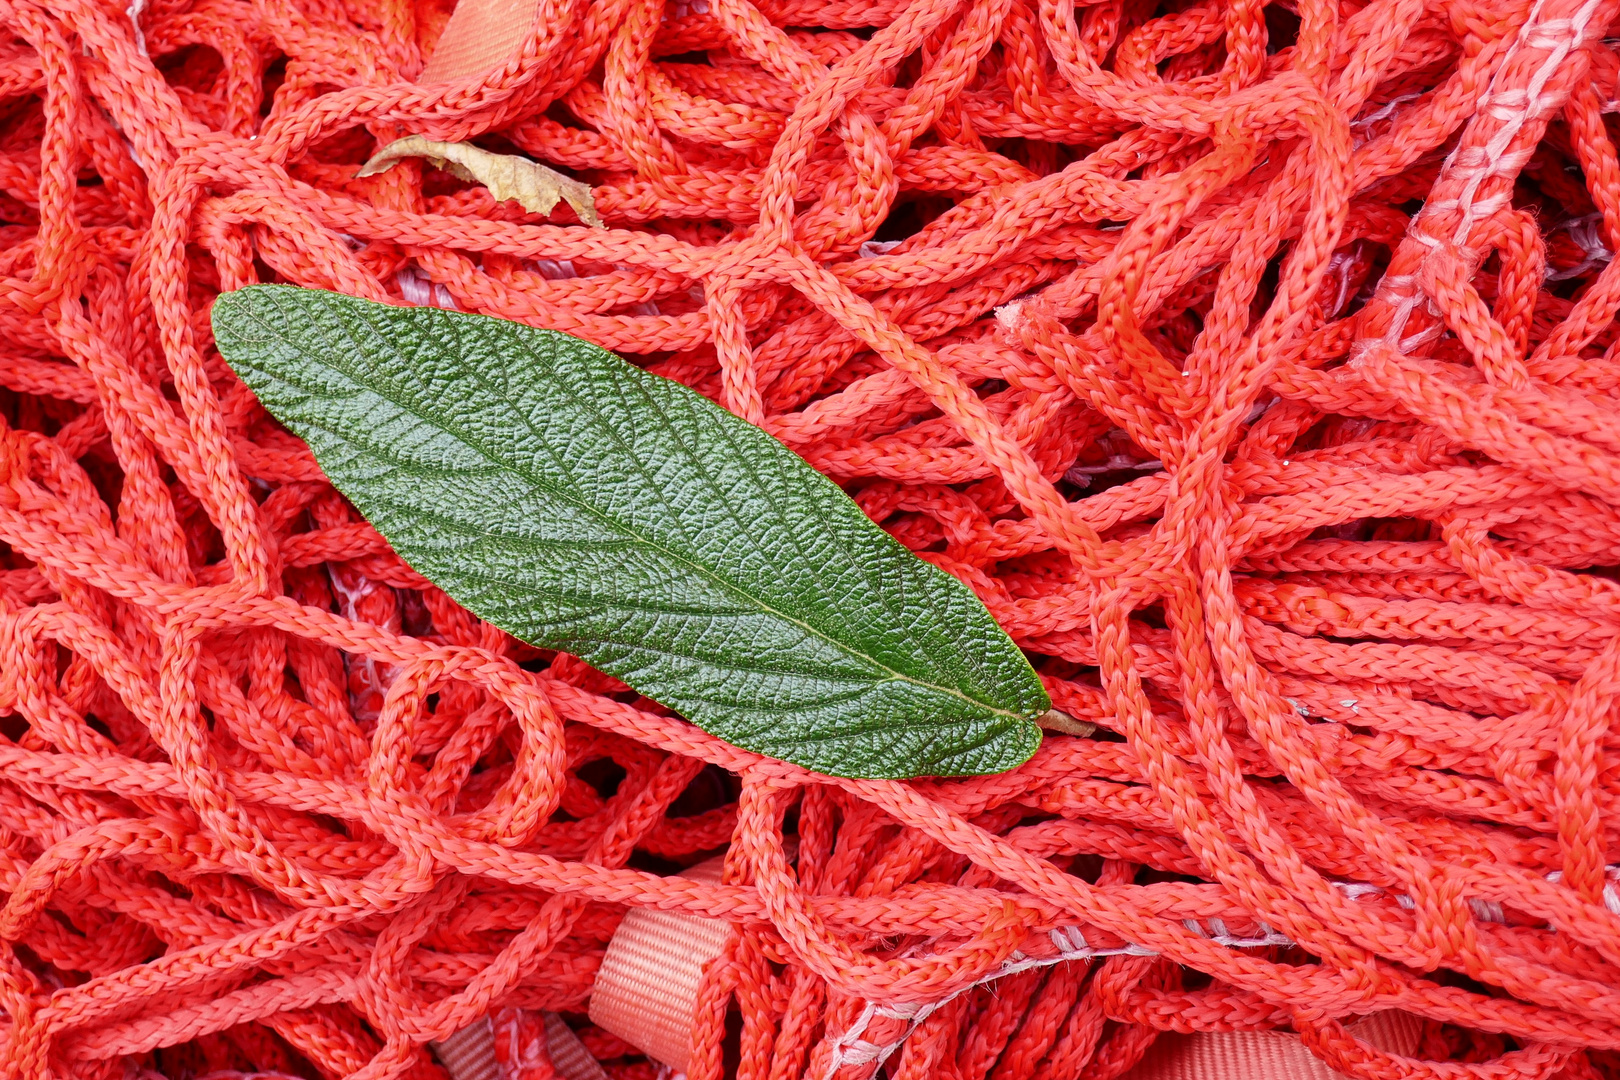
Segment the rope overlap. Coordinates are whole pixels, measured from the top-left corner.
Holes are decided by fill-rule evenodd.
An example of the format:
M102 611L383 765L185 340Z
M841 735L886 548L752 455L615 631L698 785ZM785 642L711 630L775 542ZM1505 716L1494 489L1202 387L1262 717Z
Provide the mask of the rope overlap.
M615 1080L652 1080L655 1066L580 1018L605 945L629 905L732 921L739 932L704 977L687 1072L696 1077L1117 1077L1164 1031L1292 1029L1332 1067L1355 1077L1596 1077L1620 1061L1620 858L1611 718L1620 681L1620 429L1615 420L1620 203L1612 0L1168 0L690 0L539 0L518 51L476 75L419 80L453 6L444 0L0 0L0 859L0 1066L27 1079L259 1071L371 1080L442 1075L422 1047L504 1007L568 1014ZM1009 775L905 784L833 781L723 745L573 658L528 648L469 615L399 560L231 374L212 347L207 311L217 293L267 279L486 313L580 334L706 394L785 441L911 549L968 583L1036 663L1059 709L1100 727L1095 738L1056 737ZM407 133L522 153L591 181L606 231L538 216L412 161L357 180L377 146ZM1354 1018L1394 1008L1424 1019L1416 1054L1400 1058L1353 1035ZM726 850L719 884L674 874Z

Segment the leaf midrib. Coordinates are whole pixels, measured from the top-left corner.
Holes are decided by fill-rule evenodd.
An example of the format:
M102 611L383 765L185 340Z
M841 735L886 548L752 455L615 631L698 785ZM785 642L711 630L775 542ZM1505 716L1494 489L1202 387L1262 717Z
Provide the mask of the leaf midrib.
M956 698L997 715L1017 720L1029 720L1023 714L983 702L959 690L904 674L832 637L806 621L783 612L727 580L706 564L672 551L579 498L536 479L524 471L505 465L482 442L473 440L447 423L433 421L374 385L334 364L326 364L355 384L375 394L403 413L431 426L473 448L497 469L517 476L537 488L574 506L597 520L630 536L648 548L692 569L727 591L743 598L767 613L802 628L805 632L847 655L867 663L888 674L888 678L875 680L874 685L885 681L905 683L925 688L943 696ZM601 428L635 465L637 471L652 490L656 490L638 457L630 451L613 427L595 410L582 405L565 380L556 378L553 372L550 379L574 405L600 420ZM665 417L658 402L653 399L652 404L665 428L675 439L707 484L712 485L712 479ZM526 413L515 406L511 413L519 417L524 427L566 475L567 471L557 460L550 445L535 429ZM475 365L463 363L459 366L476 381L477 385L505 404L514 405L503 392L493 389ZM354 356L365 356L361 344L348 334L355 347ZM539 360L526 344L518 341L518 346L533 359ZM437 339L441 346L447 344L430 330L426 335ZM403 464L388 453L387 458L399 468ZM446 351L450 355L460 355L453 348ZM334 432L347 441L352 441L340 433Z

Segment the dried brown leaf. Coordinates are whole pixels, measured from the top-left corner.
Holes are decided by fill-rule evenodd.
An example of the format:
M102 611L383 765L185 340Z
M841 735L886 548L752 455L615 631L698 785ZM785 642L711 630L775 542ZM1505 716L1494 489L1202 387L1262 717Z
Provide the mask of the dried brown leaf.
M597 212L590 186L523 157L493 153L469 144L440 142L413 135L394 141L375 154L357 173L358 178L383 172L407 157L420 157L460 178L484 185L497 201L516 200L531 213L548 214L560 199L568 203L584 223L597 228L605 228Z
M1058 709L1054 708L1049 710L1037 719L1037 723L1045 730L1081 737L1089 737L1096 733L1096 725L1089 722L1080 720Z

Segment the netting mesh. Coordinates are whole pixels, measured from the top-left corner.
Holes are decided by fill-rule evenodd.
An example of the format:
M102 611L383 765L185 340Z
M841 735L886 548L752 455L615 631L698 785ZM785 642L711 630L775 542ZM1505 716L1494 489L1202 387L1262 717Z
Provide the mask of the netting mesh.
M449 12L439 0L0 0L0 713L0 1072L97 1080L249 1069L372 1080L442 1076L421 1047L500 1006L565 1012L617 1080L651 1080L655 1066L579 1018L604 946L628 904L730 919L740 928L697 1002L691 1077L1109 1078L1129 1070L1160 1031L1291 1028L1335 1067L1357 1077L1593 1077L1620 1047L1615 694L1620 685L1620 356L1615 356L1620 202L1607 0L768 0L544 0L518 57L480 77L413 83ZM207 314L218 291L273 280L487 313L583 335L756 421L837 481L904 544L972 586L1093 738L1053 736L1030 764L1006 776L909 784L831 781L727 747L570 657L536 651L478 622L400 562L213 351ZM525 154L591 181L607 231L535 216L417 162L354 179L378 145L408 132ZM1347 1034L1349 1018L1391 1008L1424 1018L1416 1054L1398 1059ZM671 876L727 849L724 885Z

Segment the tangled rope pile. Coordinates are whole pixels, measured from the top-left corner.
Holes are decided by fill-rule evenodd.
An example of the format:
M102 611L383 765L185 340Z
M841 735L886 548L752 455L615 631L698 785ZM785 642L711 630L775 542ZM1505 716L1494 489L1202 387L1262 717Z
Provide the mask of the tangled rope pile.
M1620 339L1620 187L1609 0L860 0L542 0L535 34L505 66L447 83L414 82L450 11L443 0L0 0L0 383L6 388L0 446L0 1073L105 1080L247 1068L369 1080L442 1076L421 1047L502 1006L580 1013L605 943L629 904L728 919L740 930L703 984L691 1077L1112 1078L1131 1068L1159 1032L1283 1028L1352 1077L1594 1077L1620 1061L1620 773L1610 721L1620 686ZM1007 776L908 783L832 781L725 746L569 657L537 652L476 621L397 560L212 350L207 312L216 293L267 279L483 312L577 333L710 395L802 453L912 549L969 583L1035 661L1059 708L1100 726L1096 738L1057 737ZM408 133L522 153L591 181L607 231L535 216L419 163L355 179L378 145ZM1417 1056L1398 1059L1349 1035L1350 1018L1394 1008L1426 1020ZM619 1080L651 1080L655 1066L587 1027L584 1042ZM723 884L673 876L726 848Z

